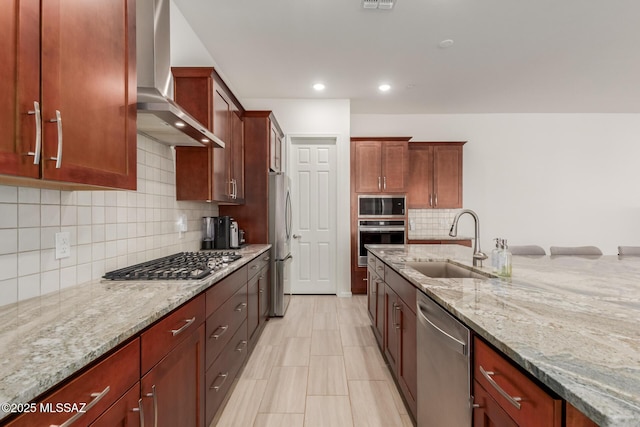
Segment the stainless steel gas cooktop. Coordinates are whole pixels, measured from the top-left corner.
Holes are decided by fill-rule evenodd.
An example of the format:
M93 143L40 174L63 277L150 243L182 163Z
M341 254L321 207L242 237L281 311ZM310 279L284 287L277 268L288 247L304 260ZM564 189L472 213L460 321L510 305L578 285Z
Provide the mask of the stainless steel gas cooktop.
M203 279L217 270L224 268L227 264L236 260L242 257L238 252L232 251L203 251L199 252L182 252L109 272L104 275L102 279L118 281L135 280L139 281L150 280L196 280Z

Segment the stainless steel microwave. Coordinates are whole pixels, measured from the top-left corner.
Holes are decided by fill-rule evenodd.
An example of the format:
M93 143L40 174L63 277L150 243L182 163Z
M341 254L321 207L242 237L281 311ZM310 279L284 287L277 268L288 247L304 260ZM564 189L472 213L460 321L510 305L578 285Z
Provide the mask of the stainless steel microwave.
M404 217L406 212L405 209L405 204L406 200L405 196L392 196L370 195L358 195L358 218L364 218L387 217Z

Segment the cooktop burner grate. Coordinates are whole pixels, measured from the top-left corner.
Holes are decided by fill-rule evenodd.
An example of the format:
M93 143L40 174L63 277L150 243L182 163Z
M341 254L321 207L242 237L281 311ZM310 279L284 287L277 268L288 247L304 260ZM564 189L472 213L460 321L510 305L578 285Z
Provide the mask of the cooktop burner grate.
M109 280L136 280L140 281L149 280L198 280L206 277L216 271L224 267L229 263L243 257L235 251L203 251L201 252L183 252L156 259L106 273L103 278Z

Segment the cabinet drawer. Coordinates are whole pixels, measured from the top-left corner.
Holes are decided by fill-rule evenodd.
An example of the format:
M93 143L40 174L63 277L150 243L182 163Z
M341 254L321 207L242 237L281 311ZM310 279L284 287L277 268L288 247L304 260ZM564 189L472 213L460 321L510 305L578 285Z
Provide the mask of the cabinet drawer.
M206 320L206 345L205 349L206 367L208 368L216 359L225 346L231 339L239 327L247 319L247 293L246 286L243 286Z
M380 259L376 257L375 260L375 269L376 273L380 278L381 280L385 280L386 276L385 269L385 265Z
M247 333L247 325L245 321L241 326L233 337L225 347L219 357L205 374L206 416L206 425L210 425L225 396L229 391L237 374L242 366L246 357L248 340Z
M134 408L139 408L140 390L140 383L138 382L121 398L100 416L95 422L91 424L91 427L110 427L119 425L129 427L136 427L141 426L140 412L131 410Z
M473 388L474 401L472 402L479 407L474 409L473 418L473 426L476 427L497 426L506 427L519 427L500 406L477 381L474 381Z
M205 321L205 301L203 296L199 296L172 312L156 323L148 330L141 335L141 351L142 373L146 373L150 369L158 362L173 348L186 338L190 336Z
M385 271L385 283L392 288L411 311L415 314L416 308L416 289L412 284L390 268L386 266Z
M377 258L369 252L368 251L367 260L368 265L371 269L375 270L376 266L376 262Z
M62 424L77 414L81 414L76 425L88 425L122 396L130 388L140 379L140 341L136 339L53 393L48 397L38 402L38 411L21 416L8 425L12 427L22 427L58 425ZM56 412L56 404L68 404L75 405L87 412ZM50 410L40 410L43 406Z
M268 265L270 258L270 250L257 257L248 264L248 278L249 280L255 276L264 266Z
M209 316L222 305L231 297L243 286L247 284L247 266L243 266L238 270L215 284L206 291L206 315Z
M489 347L486 343L475 337L474 342L475 353L474 372L474 378L483 388L518 425L523 427L532 426L560 426L562 418L562 400L554 398L548 394L533 381L501 355ZM506 397L510 395L513 399Z

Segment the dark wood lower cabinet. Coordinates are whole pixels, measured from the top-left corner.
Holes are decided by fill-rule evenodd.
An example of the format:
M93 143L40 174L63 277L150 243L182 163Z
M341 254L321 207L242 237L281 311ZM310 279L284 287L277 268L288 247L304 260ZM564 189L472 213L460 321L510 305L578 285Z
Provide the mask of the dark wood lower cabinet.
M500 406L484 389L477 381L474 381L473 387L474 399L474 403L480 406L474 409L473 418L473 427L518 427L518 423L517 425Z
M102 414L95 422L91 424L91 427L144 427L141 423L141 417L139 409L140 391L140 383L138 382L121 398Z
M181 426L186 427L201 427L205 426L204 383L204 324L172 350L141 379L141 393L144 404L145 421L146 426L169 427Z

